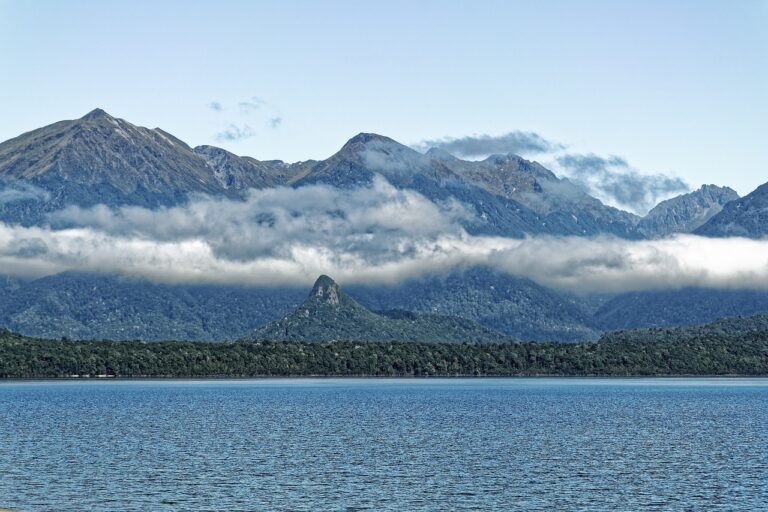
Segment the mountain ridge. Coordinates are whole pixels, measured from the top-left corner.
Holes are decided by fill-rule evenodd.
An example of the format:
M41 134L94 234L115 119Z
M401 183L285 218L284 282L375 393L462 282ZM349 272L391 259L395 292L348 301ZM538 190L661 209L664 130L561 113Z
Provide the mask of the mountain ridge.
M657 238L680 232L688 233L696 230L722 211L729 202L739 199L739 195L731 188L712 185L703 185L697 190L671 198L661 202L652 209L638 223L639 230L649 238Z
M761 238L768 235L768 182L743 197L734 200L723 206L722 210L693 232L698 235L714 237L723 237L736 236L752 238Z
M192 147L160 128L148 129L110 115L102 109L95 109L79 119L58 122L23 134L0 144L0 186L34 186L44 192L26 200L0 204L0 220L30 225L44 222L46 213L71 205L86 207L101 203L111 207L127 205L152 208L182 204L194 193L239 198L249 189L320 184L349 188L369 185L376 174L380 174L396 187L413 190L434 201L454 199L471 206L476 217L463 225L471 233L518 237L533 234L588 236L603 233L633 239L643 237L636 229L637 217L605 205L566 179L561 179L541 165L514 155L493 155L480 162L464 161L436 150L423 154L384 135L363 132L352 137L335 154L324 160L289 164L275 160L261 161L209 145Z

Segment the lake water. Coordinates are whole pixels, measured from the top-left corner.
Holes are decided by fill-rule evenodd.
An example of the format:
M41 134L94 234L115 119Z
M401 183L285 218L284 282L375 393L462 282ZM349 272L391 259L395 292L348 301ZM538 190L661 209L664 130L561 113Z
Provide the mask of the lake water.
M176 381L81 381L0 383L0 505L28 511L71 510L147 511L192 510L768 510L768 379L298 379L292 380Z

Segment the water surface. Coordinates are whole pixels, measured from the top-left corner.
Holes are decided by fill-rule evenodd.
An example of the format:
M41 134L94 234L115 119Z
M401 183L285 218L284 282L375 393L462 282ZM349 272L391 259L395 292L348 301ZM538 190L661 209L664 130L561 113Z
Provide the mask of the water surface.
M70 510L138 511L189 510L443 510L447 509L562 510L768 510L768 379L276 379L217 381L80 381L0 382L0 505L29 511Z

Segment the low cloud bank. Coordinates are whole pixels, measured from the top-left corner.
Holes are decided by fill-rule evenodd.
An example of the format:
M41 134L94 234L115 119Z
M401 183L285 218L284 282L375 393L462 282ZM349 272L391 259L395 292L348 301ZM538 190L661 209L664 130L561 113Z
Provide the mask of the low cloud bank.
M471 236L460 225L471 213L456 201L436 204L414 192L396 189L379 178L370 188L343 190L320 186L252 191L245 202L201 197L182 207L155 210L133 207L112 209L102 206L87 209L69 208L51 216L49 227L23 227L0 224L0 266L4 274L39 276L70 270L134 275L162 282L242 284L255 286L308 285L320 274L330 274L342 283L387 284L467 266L484 265L515 275L528 277L546 286L582 292L614 292L695 286L768 290L768 241L741 239L712 239L688 235L653 241L631 241L605 237L532 237L525 239Z

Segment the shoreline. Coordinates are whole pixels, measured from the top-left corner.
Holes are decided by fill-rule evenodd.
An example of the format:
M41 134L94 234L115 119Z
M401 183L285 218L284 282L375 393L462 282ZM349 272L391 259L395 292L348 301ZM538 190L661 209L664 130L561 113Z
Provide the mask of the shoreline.
M361 379L380 380L421 380L440 379L457 380L461 379L472 380L487 379L491 380L508 379L572 379L576 380L609 379L666 379L670 380L681 379L768 379L768 374L630 374L626 375L604 374L575 375L559 374L542 374L478 375L389 375L385 376L364 374L356 375L334 375L319 374L315 375L283 375L227 376L133 376L120 377L112 376L108 378L88 377L0 377L0 383L7 382L80 382L175 381L220 381L233 380L237 381L260 380L320 380L324 379L349 380ZM1 507L0 512L7 512Z

